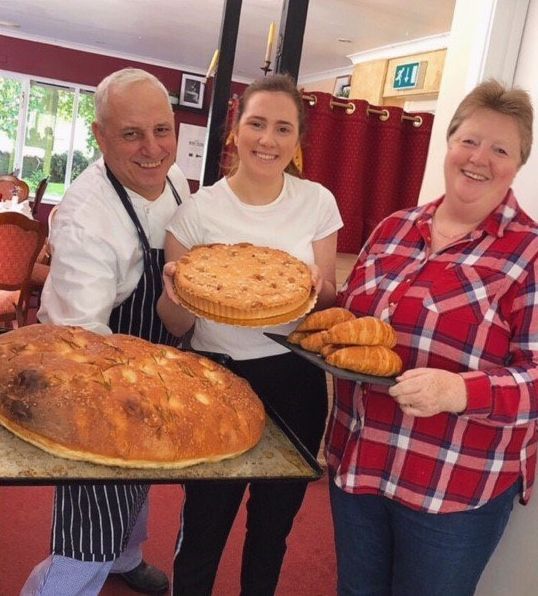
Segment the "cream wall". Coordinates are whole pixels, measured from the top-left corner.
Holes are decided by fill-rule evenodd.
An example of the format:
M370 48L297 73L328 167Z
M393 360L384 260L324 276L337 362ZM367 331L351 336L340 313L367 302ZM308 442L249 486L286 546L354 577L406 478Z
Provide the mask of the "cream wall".
M534 139L534 148L527 163L520 171L515 181L514 188L519 200L526 210L534 219L538 220L537 171L538 173L538 80L537 75L538 53L538 0L530 0L529 7L520 53L517 64L514 82L519 86L529 91L533 99L535 114L533 135ZM538 585L535 592L538 594Z
M312 82L304 83L300 83L300 86L303 88L304 92L311 92L315 91L331 93L333 92L335 84L335 80L336 76L331 78Z
M439 82L442 76L446 48L427 52L416 53L412 51L414 44L410 44L401 48L401 53L396 57L386 56L376 59L370 59L359 62L352 67L348 73L339 72L331 77L318 80L305 82L299 79L299 83L305 92L319 91L332 93L334 89L335 79L342 74L351 74L350 98L365 100L374 105L404 106L406 102L412 99L418 100L435 100L439 89ZM419 89L398 91L392 89L391 85L395 69L398 64L411 61L418 61L425 62L428 66L424 69L425 77Z
M538 592L538 486L535 485L534 496L526 507L516 504L507 529L482 578L477 596L536 596ZM533 99L535 110L534 135L535 140L534 149L527 164L522 169L515 180L514 189L520 203L533 218L538 219L537 175L538 169L538 150L535 143L538 138L538 82L537 78L538 50L538 0L530 0L519 54L516 65L514 83L529 91Z

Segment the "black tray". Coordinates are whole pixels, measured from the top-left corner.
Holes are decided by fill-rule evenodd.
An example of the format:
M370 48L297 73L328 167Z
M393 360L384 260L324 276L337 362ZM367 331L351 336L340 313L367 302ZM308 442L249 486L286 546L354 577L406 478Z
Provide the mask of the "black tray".
M330 365L320 355L303 349L298 345L288 342L286 336L267 332L264 332L265 335L274 341L282 345L315 365L336 377L360 383L367 383L387 385L393 385L397 382L394 377L386 377L362 374Z
M186 481L261 481L318 480L324 471L313 455L309 453L287 426L283 424L279 417L269 409L264 432L260 441L254 448L237 457L213 463L202 463L181 469L149 469L123 468L66 459L52 455L19 438L0 425L0 486L5 485L50 485L80 483L103 484L114 483L139 484L148 483L157 484L180 483Z

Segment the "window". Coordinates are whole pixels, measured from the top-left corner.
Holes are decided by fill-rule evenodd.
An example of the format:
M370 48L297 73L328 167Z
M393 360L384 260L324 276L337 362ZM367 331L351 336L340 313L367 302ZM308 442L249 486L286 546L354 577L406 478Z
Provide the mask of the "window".
M75 85L62 85L56 82L39 81L10 73L0 72L0 174L15 172L29 184L33 192L42 178L50 177L45 198L52 202L58 202L71 182L91 163L99 157L100 153L91 130L94 115L93 92Z
M23 97L23 83L19 80L11 78L6 78L0 75L0 174L4 174L12 172L15 168L16 145L20 123L20 118L22 114L21 108Z

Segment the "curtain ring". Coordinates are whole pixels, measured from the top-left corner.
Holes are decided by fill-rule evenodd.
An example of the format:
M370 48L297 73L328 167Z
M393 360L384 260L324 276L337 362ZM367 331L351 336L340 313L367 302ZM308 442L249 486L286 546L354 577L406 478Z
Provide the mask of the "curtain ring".
M390 117L390 113L389 110L385 109L378 110L378 109L367 107L367 115L373 114L377 114L379 116L379 120L383 121L387 121Z
M303 94L302 97L302 99L307 101L309 105L309 106L313 107L317 105L317 96L313 94L314 95L309 95Z
M405 114L402 114L401 119L402 121L405 120L411 121L413 126L417 128L421 127L423 123L423 119L420 115L414 116L409 115Z
M352 102L341 102L334 100L333 96L330 101L330 105L331 109L334 109L335 105L337 107L341 107L345 109L346 114L350 115L354 113L356 109L356 105Z

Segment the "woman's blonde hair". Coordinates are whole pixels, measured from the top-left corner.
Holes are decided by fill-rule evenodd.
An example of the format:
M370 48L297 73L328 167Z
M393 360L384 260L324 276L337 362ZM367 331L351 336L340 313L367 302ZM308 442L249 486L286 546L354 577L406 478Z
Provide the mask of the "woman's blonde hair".
M529 94L521 88L508 88L495 79L489 79L476 86L461 102L455 112L449 124L447 131L447 140L454 134L465 119L470 117L477 109L486 108L511 117L515 120L519 128L521 147L521 166L526 162L530 154L533 138L533 109Z
M304 134L306 117L304 105L301 92L299 91L293 78L287 74L277 74L256 80L247 87L240 98L232 129L231 134L235 133L238 127L239 122L251 97L255 94L261 92L283 93L288 95L292 100L297 108L298 120L299 143ZM236 172L239 164L239 159L235 150L230 157L230 163L227 168L227 175L231 175ZM299 177L300 171L292 159L284 171Z

